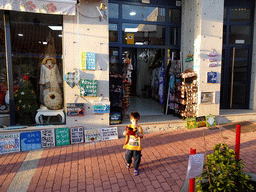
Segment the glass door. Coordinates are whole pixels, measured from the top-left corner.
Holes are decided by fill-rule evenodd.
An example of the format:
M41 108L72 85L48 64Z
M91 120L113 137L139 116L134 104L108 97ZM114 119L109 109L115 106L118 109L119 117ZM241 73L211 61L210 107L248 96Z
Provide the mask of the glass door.
M225 8L223 34L223 41L222 64L221 91L221 100L220 107L223 109L248 109L249 107L250 86L251 70L252 56L251 58L252 50L252 31L253 9L249 8Z

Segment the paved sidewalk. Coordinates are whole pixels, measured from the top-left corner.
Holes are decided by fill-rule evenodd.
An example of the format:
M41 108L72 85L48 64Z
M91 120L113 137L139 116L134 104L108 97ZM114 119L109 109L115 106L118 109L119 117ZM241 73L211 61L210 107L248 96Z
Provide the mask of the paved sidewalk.
M28 165L33 164L38 166L35 168L27 166L28 171L34 171L28 184L26 189L20 189L19 191L106 191L168 191L179 192L186 178L186 175L190 148L195 148L198 154L204 152L204 139L203 135L205 135L207 153L213 152L211 148L217 143L222 142L229 144L230 148L235 148L235 132L222 128L221 134L219 129L210 130L207 128L169 130L145 134L142 144L143 144L142 159L139 176L133 176L133 169L127 170L125 166L124 156L125 150L122 148L125 140L124 138L110 141L105 141L88 144L80 144L49 148L43 149L37 160L26 158L30 153L36 153L36 151L14 153L8 154L0 155L0 191L2 192L14 187L14 180L22 182L20 175L24 172L26 178L30 178L22 167L22 163ZM243 161L246 167L244 171L256 173L256 132L241 133L241 146L240 157Z

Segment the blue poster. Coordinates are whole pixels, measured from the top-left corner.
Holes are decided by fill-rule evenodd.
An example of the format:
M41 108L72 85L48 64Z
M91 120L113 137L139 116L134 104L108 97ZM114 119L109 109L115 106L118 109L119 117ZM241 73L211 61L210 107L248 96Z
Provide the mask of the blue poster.
M24 132L20 134L21 146L21 151L26 151L30 150L41 149L41 132L39 131L36 131L32 132Z
M95 70L95 53L93 52L86 52L86 70Z
M217 83L217 72L207 72L207 83Z

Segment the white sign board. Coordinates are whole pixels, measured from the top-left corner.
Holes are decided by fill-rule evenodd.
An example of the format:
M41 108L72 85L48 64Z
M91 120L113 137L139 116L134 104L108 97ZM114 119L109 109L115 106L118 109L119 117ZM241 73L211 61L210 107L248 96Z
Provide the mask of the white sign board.
M85 138L85 142L93 142L102 140L102 136L101 129L99 128L95 129L85 129L84 132Z
M117 127L111 127L109 128L102 128L102 140L109 140L118 139L118 134Z
M197 154L191 155L189 156L189 160L187 174L186 179L192 179L200 175L201 173L202 175L204 160L204 155L203 153L201 154Z

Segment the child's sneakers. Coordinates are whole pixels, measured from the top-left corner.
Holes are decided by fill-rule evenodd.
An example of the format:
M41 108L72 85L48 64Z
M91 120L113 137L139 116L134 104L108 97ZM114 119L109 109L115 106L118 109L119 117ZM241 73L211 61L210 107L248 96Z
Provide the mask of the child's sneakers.
M134 174L135 176L139 175L139 169L134 169Z
M126 164L126 168L129 169L130 168L130 164Z

